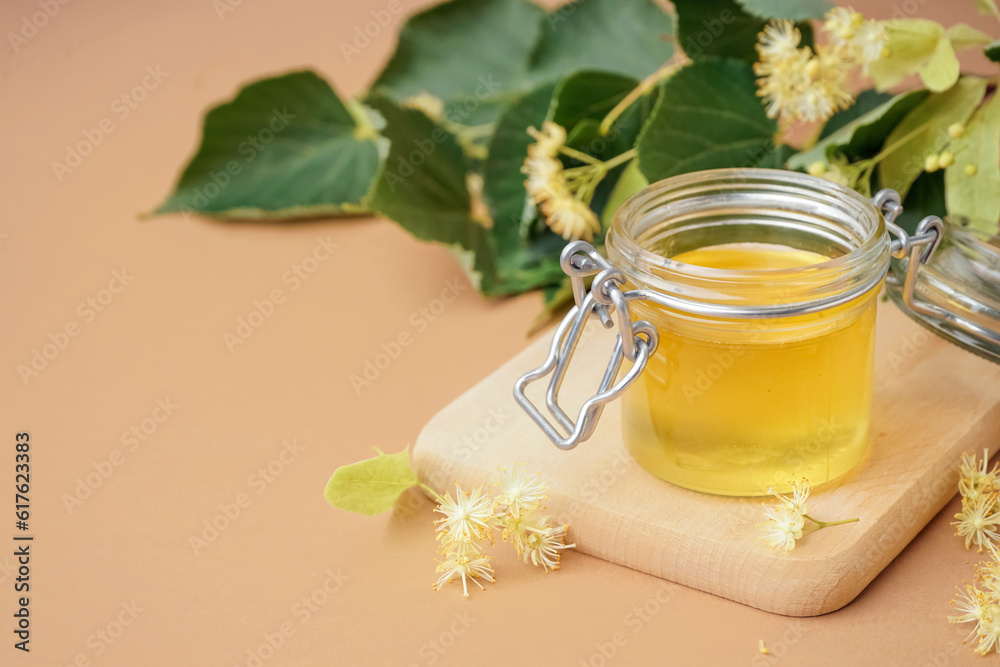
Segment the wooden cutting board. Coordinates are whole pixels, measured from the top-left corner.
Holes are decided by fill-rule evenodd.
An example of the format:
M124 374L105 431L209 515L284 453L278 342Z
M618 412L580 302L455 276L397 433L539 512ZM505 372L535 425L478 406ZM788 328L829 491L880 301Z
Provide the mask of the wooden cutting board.
M459 480L465 485L495 483L497 468L518 462L540 472L549 485L548 512L571 527L570 536L579 551L771 612L794 616L813 616L833 611L851 602L957 492L957 463L962 452L1000 446L1000 367L956 347L923 330L889 303L881 302L878 313L871 454L853 473L813 491L809 514L825 520L860 517L860 521L807 534L788 555L776 555L759 540L756 526L762 519L761 500L712 496L676 487L645 472L631 458L620 441L621 417L617 402L608 406L593 437L570 452L559 451L515 404L511 391L516 378L545 359L551 333L545 335L437 414L422 431L414 448L414 462L422 479L443 494ZM571 415L598 381L613 343L613 334L592 322L574 358L574 375L587 381L566 381L561 402ZM531 387L540 395L542 382Z

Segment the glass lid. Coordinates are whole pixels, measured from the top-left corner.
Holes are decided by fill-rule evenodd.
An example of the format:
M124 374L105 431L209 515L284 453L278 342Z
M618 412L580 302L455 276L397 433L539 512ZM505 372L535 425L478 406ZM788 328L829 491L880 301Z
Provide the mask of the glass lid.
M913 255L892 259L890 276L887 281L888 296L911 318L945 339L994 362L1000 363L1000 237L965 228L951 220L945 219L941 242L926 263L916 267L911 293L907 289L908 275Z

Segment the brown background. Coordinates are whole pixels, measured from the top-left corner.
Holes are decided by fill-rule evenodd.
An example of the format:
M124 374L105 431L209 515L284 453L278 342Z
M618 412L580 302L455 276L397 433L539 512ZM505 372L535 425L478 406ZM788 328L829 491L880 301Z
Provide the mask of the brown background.
M501 582L467 602L455 587L432 593L434 547L429 504L414 502L417 511L367 518L333 510L321 499L324 484L335 467L368 456L374 445L393 452L410 443L431 415L525 345L524 333L541 305L537 295L490 303L468 289L423 331L414 328L409 315L431 304L461 271L446 250L417 242L391 223L370 218L281 226L223 224L173 217L139 224L135 215L159 203L197 142L202 112L251 78L303 67L317 68L345 95L363 90L392 47L400 16L348 63L340 49L384 2L242 1L220 19L212 0L150 1L78 0L64 7L16 53L4 38L0 242L2 384L0 388L0 506L2 545L13 545L13 434L28 429L33 437L32 653L13 650L13 546L0 546L0 664L245 665L270 632L293 629L265 665L670 664L740 665L981 664L968 648L957 649L966 632L944 622L954 585L971 576L975 555L966 552L948 524L958 505L954 500L856 601L838 613L810 620L774 616L578 554L569 553L560 572L549 576L498 557ZM229 353L222 336L275 288L288 297L247 342ZM950 22L965 20L998 35L1000 26L974 13L972 0L909 0L922 16ZM358 396L348 379L403 331L414 341ZM107 117L115 129L60 182L50 166ZM294 292L281 276L312 252L319 236L340 244L334 255ZM23 382L16 370L71 322L81 329L38 376ZM244 493L250 504L197 555L188 540ZM141 83L148 65L168 74L125 119L111 109L116 98ZM77 305L100 292L121 269L134 277L91 322ZM121 434L152 416L159 398L178 406L133 452ZM83 502L68 509L63 498L112 457L120 463ZM0 19L5 36L39 8L35 1L4 0ZM262 488L255 471L272 463L291 440L304 449ZM109 645L99 639L132 603L140 612ZM892 15L892 3L854 3L877 17ZM620 645L608 661L599 650L617 637ZM775 650L767 659L757 654L758 638ZM347 579L322 590L329 571ZM306 618L300 599L317 600ZM407 12L428 3L402 2Z

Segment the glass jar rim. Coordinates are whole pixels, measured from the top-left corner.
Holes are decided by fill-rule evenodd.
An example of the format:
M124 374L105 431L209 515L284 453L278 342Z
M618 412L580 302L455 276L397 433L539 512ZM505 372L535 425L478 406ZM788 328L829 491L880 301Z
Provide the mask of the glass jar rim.
M889 268L889 237L880 211L871 201L849 188L803 173L777 169L751 168L727 168L686 173L653 183L624 201L615 214L605 242L610 260L636 286L685 299L737 306L750 304L751 292L759 299L764 285L775 288L786 302L807 303L838 293L862 294L880 285ZM756 216L756 226L775 225L775 229L815 236L839 247L840 254L809 266L787 269L739 270L712 268L679 262L646 247L642 240L661 226L669 226L672 219L684 219L691 230L699 224L722 225L727 215L734 219L743 214Z

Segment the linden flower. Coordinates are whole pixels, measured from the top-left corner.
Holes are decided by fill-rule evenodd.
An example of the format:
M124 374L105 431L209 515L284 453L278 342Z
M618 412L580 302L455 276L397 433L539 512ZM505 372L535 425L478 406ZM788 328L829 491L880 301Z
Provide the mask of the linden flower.
M438 538L457 543L488 538L492 539L492 529L496 524L494 513L494 502L490 496L484 493L482 487L476 487L471 494L466 494L457 483L454 501L448 493L440 501L435 511L444 514L444 518L438 520Z
M565 539L569 526L563 524L562 526L552 527L540 532L531 532L527 539L527 544L523 553L522 558L525 563L531 562L535 567L540 566L547 572L559 569L561 557L561 550L575 547L575 544L565 544Z
M548 517L542 515L540 510L536 508L523 511L517 514L509 512L503 515L500 520L503 528L502 538L505 542L509 539L514 546L518 556L523 555L528 546L530 536L535 533L541 533L549 528Z
M972 543L976 544L980 553L984 545L1000 540L1000 534L995 529L1000 522L1000 511L996 511L997 496L993 494L983 494L973 500L963 497L962 511L954 516L958 521L951 523L958 528L956 535L965 537L965 547L969 550Z
M769 547L779 552L786 553L794 549L796 540L801 538L804 522L803 516L791 508L788 503L775 506L764 505L765 520L760 526L764 533L761 537Z
M757 49L760 59L754 66L758 87L758 95L764 98L768 117L779 118L784 123L824 120L838 110L847 106L853 99L847 88L848 69L839 53L819 46L815 55L809 48L797 48L801 38L800 33L789 20L780 20L769 25L761 34Z
M482 578L494 584L493 570L490 564L490 558L480 554L473 543L464 541L449 542L443 553L444 559L438 566L436 571L442 573L433 587L436 591L446 583L451 583L457 576L461 576L464 596L469 597L467 582L471 581L478 586L481 590L485 590L483 586L476 578Z
M539 478L539 473L526 473L523 467L515 465L509 469L505 468L500 469L501 478L497 484L502 492L501 501L508 506L510 512L517 514L524 510L538 507L544 498L546 486Z
M546 202L555 197L564 197L569 196L568 189L563 177L563 165L558 159L544 155L528 155L521 170L528 176L524 184L532 203L537 205Z
M981 494L996 490L997 484L997 466L992 471L988 471L989 457L989 450L984 448L984 455L981 465L977 463L977 458L973 452L963 454L960 465L960 471L959 491L964 498L975 499Z
M882 23L872 20L866 21L862 15L850 8L842 8L838 7L828 12L823 27L830 39L830 44L848 60L864 68L881 58L888 43L888 31Z
M550 121L545 121L542 126L542 130L538 131L533 127L529 127L527 131L535 140L535 143L529 146L528 151L529 156L544 156L554 158L559 154L559 149L564 146L567 137L565 128L558 124Z
M991 603L986 609L984 619L980 622L978 630L978 638L980 642L975 651L981 655L985 655L994 649L1000 655L1000 606Z
M757 50L763 62L780 62L794 57L798 54L801 37L801 33L791 21L781 20L766 26L760 35Z
M769 489L771 493L793 512L803 518L808 512L808 507L806 503L810 492L810 487L808 482L804 477L801 481L792 481L792 496L788 497L774 492L773 490Z
M983 592L978 590L975 585L965 584L965 590L959 589L959 596L948 604L962 614L955 616L948 616L948 622L953 623L963 623L975 621L975 625L966 640L979 632L981 624L985 618L989 604L987 597Z
M550 199L542 204L541 208L547 219L548 226L555 232L567 240L583 239L589 241L593 239L594 234L600 231L601 227L600 222L591 208L585 203L573 197L565 196Z

